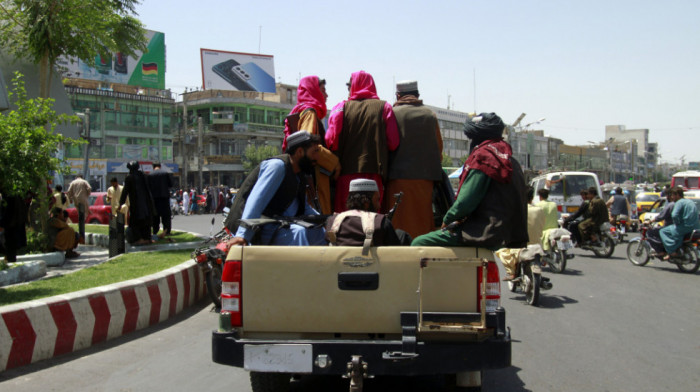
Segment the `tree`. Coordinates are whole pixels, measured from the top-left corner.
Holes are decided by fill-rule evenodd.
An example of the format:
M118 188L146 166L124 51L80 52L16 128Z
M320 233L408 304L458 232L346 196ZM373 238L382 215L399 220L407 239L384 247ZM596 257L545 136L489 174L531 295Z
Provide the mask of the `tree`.
M447 154L443 153L442 156L442 167L453 167L452 160Z
M75 57L94 66L96 54L105 55L111 52L120 52L126 55L133 55L137 50L145 51L147 46L145 30L141 22L134 17L137 0L9 0L0 2L0 46L10 50L15 56L27 59L40 66L40 97L48 98L53 69L59 56Z
M266 159L280 154L278 147L265 145L261 146L249 145L244 151L243 162L243 166L246 174L250 173L257 165L261 162Z
M48 211L47 182L51 172L63 171L66 175L68 170L56 156L56 146L62 143L70 143L75 141L53 132L56 124L79 120L76 116L58 115L53 109L53 99L38 98L28 99L21 73L16 72L12 82L13 87L9 95L10 100L17 108L0 115L0 167L4 173L0 177L0 193L6 195L25 196L28 191L37 195L41 204L39 211ZM41 219L42 233L46 228L46 219ZM47 216L46 212L39 216Z

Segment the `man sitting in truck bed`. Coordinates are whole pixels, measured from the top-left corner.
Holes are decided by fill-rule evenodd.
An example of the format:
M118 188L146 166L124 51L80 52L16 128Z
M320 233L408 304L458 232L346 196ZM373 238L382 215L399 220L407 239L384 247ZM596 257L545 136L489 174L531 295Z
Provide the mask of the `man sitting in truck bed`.
M372 246L410 245L410 236L402 230L395 230L390 220L383 214L376 213L380 206L378 185L373 179L355 179L349 183L349 192L346 204L347 210L339 214L335 214L329 217L326 223L326 236L331 244L339 246L363 246L367 249Z
M319 152L320 138L305 131L298 131L287 138L286 154L264 160L247 177L238 192L230 212L224 224L235 236L229 241L229 245L248 245L253 240L254 230L240 225L240 219L257 219L263 216L273 218L289 218L320 214L308 205L306 198L306 174L313 174L315 159ZM273 223L262 226L260 233L260 245L326 245L324 227L307 227L294 223L282 226Z
M521 248L526 246L528 240L527 227L527 206L524 177L520 165L512 156L512 148L502 137L505 126L500 117L493 113L483 113L465 121L464 133L470 141L470 154L467 159L461 176L457 199L443 218L442 229L420 236L413 240L411 246L478 246L494 250L502 248Z

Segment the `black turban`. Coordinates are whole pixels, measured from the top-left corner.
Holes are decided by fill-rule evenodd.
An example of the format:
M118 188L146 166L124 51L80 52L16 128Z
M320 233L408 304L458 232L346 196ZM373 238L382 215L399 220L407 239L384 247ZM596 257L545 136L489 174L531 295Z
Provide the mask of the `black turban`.
M477 116L468 119L465 124L464 129L464 134L470 139L471 139L470 152L477 146L486 140L497 140L502 139L502 135L504 130L505 125L499 116L494 113L482 113Z

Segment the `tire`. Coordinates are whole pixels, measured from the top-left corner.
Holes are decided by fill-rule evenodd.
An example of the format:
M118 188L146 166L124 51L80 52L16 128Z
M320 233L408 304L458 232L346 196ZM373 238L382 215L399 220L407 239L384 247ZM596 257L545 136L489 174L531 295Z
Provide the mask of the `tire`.
M609 258L613 254L615 247L615 241L608 235L603 235L603 240L602 238L603 245L602 249L596 246L592 248L595 255L600 258Z
M534 306L538 306L539 302L540 292L541 279L541 275L533 273L529 264L525 269L525 273L522 278L523 278L522 286L526 297L526 301L528 305Z
M560 273L564 271L566 266L566 255L565 251L560 250L556 249L551 250L551 257L549 257L548 263L550 271L554 273Z
M680 271L688 273L693 273L697 272L700 267L700 259L695 249L692 245L683 245L682 249L683 255L684 260L689 260L690 262L686 264L677 263L676 265Z
M252 392L286 392L290 390L290 374L286 373L274 373L258 372L252 371L250 374L250 379Z
M98 219L94 218L87 223L92 224L101 224L101 223Z
M214 264L211 269L208 273L206 273L205 279L207 287L207 292L210 298L216 307L219 308L221 307L221 299L220 299L222 288L222 267L218 264Z
M628 260L633 264L639 266L643 266L647 264L650 259L650 252L649 247L647 243L641 241L641 238L637 238L630 241L627 247L626 255Z

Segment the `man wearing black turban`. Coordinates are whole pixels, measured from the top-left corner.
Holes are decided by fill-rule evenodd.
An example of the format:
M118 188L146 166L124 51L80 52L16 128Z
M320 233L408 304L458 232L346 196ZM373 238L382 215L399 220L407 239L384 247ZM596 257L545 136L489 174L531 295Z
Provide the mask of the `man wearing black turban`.
M527 206L524 177L519 163L512 156L511 146L503 139L502 134L505 127L500 117L493 113L484 113L466 120L464 132L470 141L470 154L464 165L456 201L446 214L443 220L442 229L418 237L412 242L412 246L466 246L483 247L495 250L503 247L514 248L525 247L528 241L527 228Z

